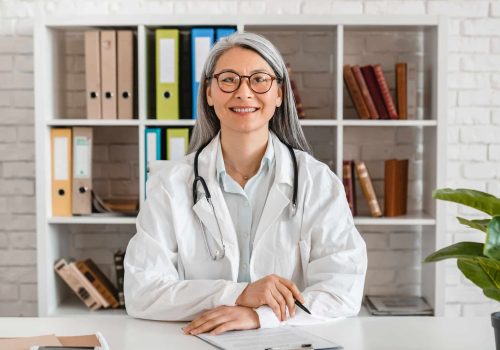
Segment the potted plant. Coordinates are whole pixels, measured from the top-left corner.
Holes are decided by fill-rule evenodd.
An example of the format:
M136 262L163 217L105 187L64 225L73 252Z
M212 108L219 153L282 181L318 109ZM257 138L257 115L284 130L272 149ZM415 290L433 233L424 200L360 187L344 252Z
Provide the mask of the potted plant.
M477 220L470 220L460 217L456 217L461 224L485 232L485 243L469 242L460 242L441 249L427 256L424 262L434 262L446 259L456 258L459 270L472 282L482 289L485 296L500 302L500 199L490 194L470 189L453 189L445 188L436 190L432 193L433 198L457 203L468 206L488 214L490 217ZM495 333L496 349L500 350L500 311L491 314L492 323Z

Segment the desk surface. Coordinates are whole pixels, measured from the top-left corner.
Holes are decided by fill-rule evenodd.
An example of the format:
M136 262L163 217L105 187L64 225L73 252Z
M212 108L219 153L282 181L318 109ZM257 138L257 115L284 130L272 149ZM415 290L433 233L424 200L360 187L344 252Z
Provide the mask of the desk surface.
M407 349L444 350L472 349L491 350L495 349L493 328L489 317L473 318L406 317L357 317L340 320L318 325L304 327L308 331L332 340L341 345L347 350L397 350ZM73 335L93 333L99 330L108 341L111 350L166 349L182 349L189 350L214 348L194 336L184 336L180 328L186 323L149 321L134 319L127 316L89 316L81 318L77 317L55 318L0 318L0 337L31 336L54 333L58 335Z

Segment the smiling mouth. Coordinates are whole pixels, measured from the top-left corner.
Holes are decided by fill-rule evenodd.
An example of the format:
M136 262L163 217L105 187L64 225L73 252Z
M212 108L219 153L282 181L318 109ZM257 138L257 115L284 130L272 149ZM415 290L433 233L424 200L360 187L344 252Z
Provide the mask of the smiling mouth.
M232 108L228 108L232 111L236 113L251 113L255 112L261 108L252 107L250 108L242 108L234 107Z

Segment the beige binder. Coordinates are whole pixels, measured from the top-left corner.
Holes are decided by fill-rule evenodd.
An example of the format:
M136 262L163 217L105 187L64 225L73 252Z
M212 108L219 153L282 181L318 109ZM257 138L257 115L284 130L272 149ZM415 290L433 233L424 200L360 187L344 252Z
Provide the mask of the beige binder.
M92 151L93 129L90 127L73 127L73 164L72 211L73 215L91 214L92 205L91 207L92 199L91 193L92 187Z
M51 151L52 169L51 173L52 187L52 216L72 216L72 161L72 132L71 128L53 128L51 131Z
M116 49L117 45L116 38L116 31L101 31L101 82L103 98L102 99L102 119L117 119L117 54Z
M118 31L117 34L117 73L117 80L118 92L117 96L118 104L118 119L133 119L134 93L134 36L132 31Z
M87 31L85 34L85 60L86 82L86 96L87 118L92 119L98 119L102 118L101 107L101 100L102 96L101 91L101 73L100 66L101 68L100 58L101 60L100 51L100 35L99 31Z

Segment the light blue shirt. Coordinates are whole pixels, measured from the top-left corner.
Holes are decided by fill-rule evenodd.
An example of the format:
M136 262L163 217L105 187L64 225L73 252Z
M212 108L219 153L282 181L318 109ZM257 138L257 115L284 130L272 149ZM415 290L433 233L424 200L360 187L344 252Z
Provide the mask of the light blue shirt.
M238 282L250 282L249 266L255 234L262 214L267 197L275 176L275 164L274 149L271 134L269 134L267 146L258 171L253 177L249 179L243 189L226 171L220 141L216 159L217 178L231 216L237 236L240 255Z

